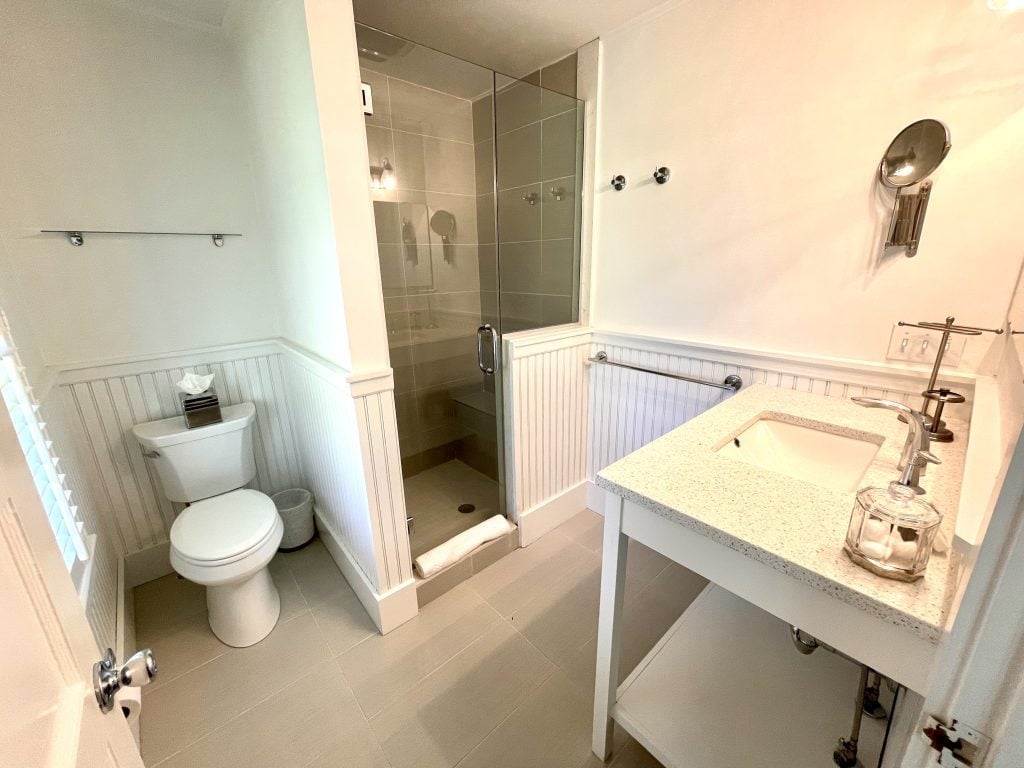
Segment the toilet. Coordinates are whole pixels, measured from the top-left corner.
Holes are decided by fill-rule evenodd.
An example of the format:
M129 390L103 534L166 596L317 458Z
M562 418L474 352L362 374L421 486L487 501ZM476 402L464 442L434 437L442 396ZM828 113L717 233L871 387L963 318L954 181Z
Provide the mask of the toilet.
M189 503L172 524L170 535L170 564L180 576L207 587L207 606L210 629L225 644L236 647L251 646L266 637L276 625L280 612L280 598L268 568L283 536L283 523L271 498L259 491L243 488L256 474L252 440L255 406L251 402L222 407L222 422L188 430L182 416L134 425L133 432L145 456L158 475L164 496L171 501Z

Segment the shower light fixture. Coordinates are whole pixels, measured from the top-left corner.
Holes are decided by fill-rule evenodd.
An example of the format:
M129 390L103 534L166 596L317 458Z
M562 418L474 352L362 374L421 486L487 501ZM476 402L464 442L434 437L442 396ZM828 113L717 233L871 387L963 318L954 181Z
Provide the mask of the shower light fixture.
M1012 11L1024 9L1024 0L987 0L987 5L989 9L999 11Z
M394 170L387 157L384 157L380 166L370 166L371 188L389 190L394 189L396 185L396 180Z

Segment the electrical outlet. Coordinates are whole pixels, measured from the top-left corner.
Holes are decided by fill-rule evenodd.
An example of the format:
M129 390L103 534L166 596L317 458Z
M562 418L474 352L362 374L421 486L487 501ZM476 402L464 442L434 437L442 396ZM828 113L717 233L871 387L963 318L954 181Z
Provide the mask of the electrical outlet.
M935 359L938 345L941 341L942 332L918 328L896 325L893 328L886 356L886 359L909 363L932 365ZM947 343L947 348L943 358L943 367L957 367L962 357L966 341L966 336L952 334Z
M991 738L973 727L955 720L948 726L933 716L928 715L921 735L938 754L936 761L931 764L945 768L981 768L992 742Z

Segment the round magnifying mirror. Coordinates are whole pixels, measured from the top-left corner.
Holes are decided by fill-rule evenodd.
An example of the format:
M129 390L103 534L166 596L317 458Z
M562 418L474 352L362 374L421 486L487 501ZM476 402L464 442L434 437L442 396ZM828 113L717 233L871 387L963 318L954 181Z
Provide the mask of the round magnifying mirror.
M888 186L898 188L906 187L923 181L939 166L951 148L949 129L941 122L934 119L924 119L915 122L903 129L890 144L883 157L878 170L882 182Z

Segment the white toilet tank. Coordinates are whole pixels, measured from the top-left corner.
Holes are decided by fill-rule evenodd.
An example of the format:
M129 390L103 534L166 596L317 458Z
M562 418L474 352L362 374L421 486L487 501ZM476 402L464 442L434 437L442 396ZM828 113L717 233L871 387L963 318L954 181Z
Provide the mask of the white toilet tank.
M255 408L251 402L222 407L223 422L189 430L181 416L135 425L132 430L145 455L157 472L165 495L170 501L193 502L240 488L249 482L256 474L252 437Z

